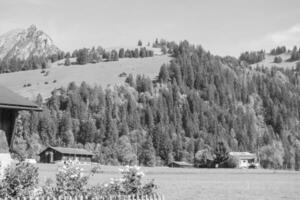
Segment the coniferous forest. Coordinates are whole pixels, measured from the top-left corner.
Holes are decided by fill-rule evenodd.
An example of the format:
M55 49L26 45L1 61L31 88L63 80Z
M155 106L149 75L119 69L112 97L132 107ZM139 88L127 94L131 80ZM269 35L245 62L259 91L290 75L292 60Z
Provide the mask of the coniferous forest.
M165 165L174 160L195 163L199 158L199 152L215 152L221 149L225 151L246 151L257 153L262 167L300 169L300 92L299 88L300 72L296 69L258 68L254 69L248 64L232 57L223 57L215 56L206 51L200 46L195 46L184 41L179 44L172 43L168 44L168 53L174 58L171 62L162 66L155 81L141 75L135 77L128 75L125 85L105 88L87 85L84 81L80 86L70 82L68 87L55 90L47 100L38 95L36 102L44 108L42 113L33 113L23 112L18 120L14 149L23 157L36 157L39 152L48 145L85 148L96 154L94 161L104 164L122 165L127 164L136 164L148 166L154 166ZM248 61L252 54L244 54L242 60ZM262 51L257 59L261 59Z

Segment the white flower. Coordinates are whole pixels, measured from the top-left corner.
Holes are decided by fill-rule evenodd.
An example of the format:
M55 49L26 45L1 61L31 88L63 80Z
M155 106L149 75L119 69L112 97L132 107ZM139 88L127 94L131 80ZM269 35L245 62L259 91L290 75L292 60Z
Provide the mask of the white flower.
M141 172L137 172L137 175L143 177L145 176L144 172L140 171Z

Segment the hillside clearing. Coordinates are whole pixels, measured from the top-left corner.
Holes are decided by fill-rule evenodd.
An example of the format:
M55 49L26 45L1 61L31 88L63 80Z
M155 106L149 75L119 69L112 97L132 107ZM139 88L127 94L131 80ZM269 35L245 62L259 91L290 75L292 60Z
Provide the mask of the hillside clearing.
M277 200L284 199L295 200L299 199L300 193L299 189L300 185L300 173L293 171L285 171L267 170L259 169L255 170L237 169L186 169L178 168L156 167L152 168L148 167L143 167L142 170L146 173L145 180L155 179L155 183L159 186L159 191L165 195L166 200L197 200L201 199L206 200L259 200ZM90 179L90 184L104 183L110 181L110 178L116 178L121 176L118 170L121 167L111 166L102 166L103 173L97 174ZM38 164L42 184L48 176L55 180L55 175L57 166L53 164ZM90 166L84 166L85 172L87 172L90 168Z
M125 58L115 62L101 62L96 64L76 65L66 66L62 65L58 67L56 62L53 67L45 70L49 72L47 76L39 70L23 71L5 74L0 74L0 85L4 85L10 89L30 99L35 99L35 98L39 92L44 97L48 97L53 89L58 88L62 86L66 87L69 83L73 81L77 84L79 84L84 81L91 85L97 84L105 87L110 84L112 85L124 83L125 77L119 77L119 74L123 73L136 75L139 74L143 74L153 79L157 75L162 64L167 63L171 60L171 57L164 55L162 56L158 56L143 58ZM25 84L30 84L30 87L24 87Z
M278 58L280 56L282 59L283 60L282 63L274 63L274 59L276 56L274 55L267 54L265 55L265 59L258 63L253 64L251 65L254 69L257 66L261 67L263 66L267 68L276 67L284 68L289 69L290 69L296 66L296 63L299 61L295 61L291 62L287 60L291 57L291 53L282 53L284 54L277 55Z

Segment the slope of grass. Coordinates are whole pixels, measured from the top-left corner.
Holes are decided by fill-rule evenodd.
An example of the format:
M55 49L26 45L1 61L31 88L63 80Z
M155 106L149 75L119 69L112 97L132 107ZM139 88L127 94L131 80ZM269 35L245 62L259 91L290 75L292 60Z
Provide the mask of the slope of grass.
M259 67L263 66L269 68L273 67L274 66L278 67L291 69L292 68L296 66L296 63L299 61L294 61L292 62L288 61L291 56L291 54L289 53L284 53L276 56L279 56L283 59L282 63L274 63L274 58L277 57L273 55L267 54L266 55L264 60L258 63L252 64L252 67L261 66Z
M144 58L125 58L115 62L101 62L96 64L76 65L66 66L58 64L62 62L54 63L52 67L45 70L49 72L47 76L39 70L23 71L5 74L0 74L0 85L3 85L16 92L30 99L34 99L38 93L41 93L43 97L48 97L53 89L58 88L62 86L66 87L69 83L73 81L79 84L83 81L85 81L91 85L98 84L105 88L107 85L122 84L126 77L119 77L119 74L124 72L127 74L132 73L133 75L142 74L151 78L153 78L157 75L162 64L167 63L171 60L171 57L165 55L161 56L157 56ZM24 87L24 85L29 85L31 86Z

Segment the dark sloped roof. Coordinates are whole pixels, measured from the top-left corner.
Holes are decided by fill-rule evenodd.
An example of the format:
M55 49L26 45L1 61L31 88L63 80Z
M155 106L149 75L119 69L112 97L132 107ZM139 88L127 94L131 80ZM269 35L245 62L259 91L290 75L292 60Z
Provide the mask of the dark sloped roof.
M54 149L54 150L63 154L68 154L83 155L89 155L93 156L94 154L84 149L72 148L59 147L55 147L49 146L49 147L45 149L45 150L40 153L40 154L42 153L49 148Z
M4 87L0 85L0 108L14 109L17 110L30 110L41 111L41 108L35 104L31 102L25 98L19 95Z

